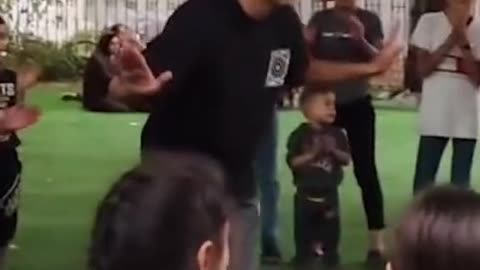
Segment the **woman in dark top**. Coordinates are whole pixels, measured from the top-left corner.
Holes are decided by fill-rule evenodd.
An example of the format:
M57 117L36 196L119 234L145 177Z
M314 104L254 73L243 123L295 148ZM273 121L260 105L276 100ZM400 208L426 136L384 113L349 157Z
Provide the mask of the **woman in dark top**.
M111 62L111 55L115 54L120 48L120 39L135 39L133 33L124 25L118 24L109 28L101 37L94 52L88 61L85 70L83 84L83 106L86 110L100 112L118 112L141 111L148 111L148 107L144 104L133 102L124 103L110 99L107 95L109 83L116 72L114 66Z

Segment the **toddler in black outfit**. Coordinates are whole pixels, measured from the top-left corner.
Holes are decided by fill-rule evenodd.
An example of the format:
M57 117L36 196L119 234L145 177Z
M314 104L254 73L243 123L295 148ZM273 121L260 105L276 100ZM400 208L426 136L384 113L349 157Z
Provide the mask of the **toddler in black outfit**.
M321 86L312 85L305 88L300 101L302 111L307 121L299 125L291 134L288 140L287 162L292 171L296 188L296 192L294 200L294 229L296 249L296 255L294 262L299 266L311 266L320 259L324 266L335 269L339 264L338 246L340 237L340 219L338 197L338 187L343 177L343 166L348 166L350 159L348 141L344 131L332 125L336 117L334 92Z

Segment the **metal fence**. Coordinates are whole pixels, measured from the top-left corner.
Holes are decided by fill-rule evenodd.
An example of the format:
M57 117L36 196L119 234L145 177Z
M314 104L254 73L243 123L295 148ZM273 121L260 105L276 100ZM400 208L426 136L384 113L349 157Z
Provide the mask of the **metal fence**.
M60 43L71 39L77 36L86 36L96 34L110 24L123 23L133 28L147 40L151 38L160 32L164 24L173 11L186 0L0 0L0 13L8 19L15 33L30 34L48 40ZM386 30L390 26L393 19L400 20L404 26L405 40L408 40L409 0L359 0L360 5L379 14L383 20ZM304 22L306 22L314 11L333 5L331 0L300 0L297 8Z
M117 23L123 23L138 31L145 39L149 39L160 32L169 15L181 4L184 0L0 0L0 12L6 17L15 33L29 34L47 40L59 43L69 40L78 36L85 36L94 35L102 30L107 26Z

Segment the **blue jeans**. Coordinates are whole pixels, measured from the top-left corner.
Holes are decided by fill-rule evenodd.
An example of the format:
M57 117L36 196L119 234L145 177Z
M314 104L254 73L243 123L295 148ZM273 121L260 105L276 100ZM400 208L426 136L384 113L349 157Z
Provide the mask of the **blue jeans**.
M414 193L421 191L433 185L435 181L436 176L443 153L446 146L450 139L445 137L421 136L417 156L416 170L414 178ZM458 186L468 188L470 187L471 171L474 153L476 145L476 140L472 139L461 139L453 138L453 151L451 173L451 183Z
M277 136L278 116L276 111L271 126L265 134L259 146L254 166L255 170L255 176L259 184L261 198L260 202L261 210L260 209L262 228L262 245L277 246L278 215L279 183L277 180L276 172L277 166L276 153L277 155L278 134Z

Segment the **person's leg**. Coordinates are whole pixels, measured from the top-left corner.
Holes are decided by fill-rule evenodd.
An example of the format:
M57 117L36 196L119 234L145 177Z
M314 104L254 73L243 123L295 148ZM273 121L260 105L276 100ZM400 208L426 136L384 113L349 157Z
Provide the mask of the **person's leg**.
M14 237L16 230L17 226L18 214L17 212L13 213L8 213L5 211L1 211L0 224L0 270L4 270L7 269L7 264L9 244Z
M295 251L295 262L300 263L306 261L310 255L311 251L311 244L309 240L309 236L310 230L309 231L308 208L307 202L301 195L297 193L294 197L294 229Z
M415 173L414 180L414 193L417 193L433 185L435 181L436 176L440 163L444 150L448 142L448 138L441 137L421 136L418 149Z
M361 190L362 198L369 231L369 254L367 258L367 262L381 261L381 257L385 251L385 245L383 237L383 232L385 227L384 212L383 195L377 171L375 156L375 113L372 105L370 99L366 99L357 102L351 105L343 119L348 136L351 150L354 168L354 173Z
M340 239L340 210L338 196L338 191L334 190L331 194L328 194L326 203L322 215L322 223L321 227L322 235L322 239L324 254L324 260L325 264L328 268L332 268L336 267L340 264L340 260L338 251Z
M451 172L452 178L451 180L453 185L454 184L461 187L470 188L471 171L476 144L476 140L470 139L453 139L453 149L452 168Z
M274 119L271 128L269 128L262 141L259 147L254 166L255 176L259 184L261 199L260 203L261 209L260 211L262 224L261 236L262 244L262 261L275 263L281 261L281 255L279 250L277 238L278 222L278 208L279 186L276 175L277 163L276 165L277 142L277 117L275 112Z
M246 201L238 202L234 210L230 219L231 230L232 232L230 240L230 249L231 253L229 270L256 270L258 267L256 249L259 232L259 225L260 221L258 209L258 202L254 199Z
M4 270L6 269L7 261L6 263L7 256L8 246L1 246L0 249L0 270Z
M13 239L16 233L18 216L18 208L21 168L22 166L18 158L16 151L12 150L13 151L6 151L0 155L0 164L4 166L0 172L0 270L6 269L8 248L9 244Z

